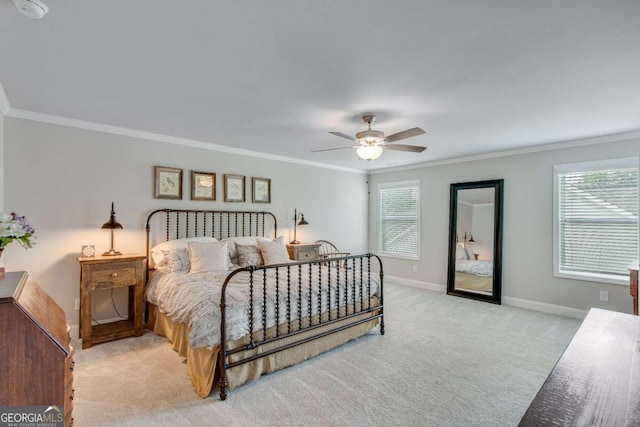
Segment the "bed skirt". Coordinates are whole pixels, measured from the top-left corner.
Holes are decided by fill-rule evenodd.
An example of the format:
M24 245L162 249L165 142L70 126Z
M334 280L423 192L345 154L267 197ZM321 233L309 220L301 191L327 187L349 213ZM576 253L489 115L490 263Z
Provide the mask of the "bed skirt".
M312 341L264 357L232 368L227 370L228 388L233 388L266 374L298 363L339 346L366 333L377 325L379 319L375 318L369 321ZM205 348L192 349L189 345L190 326L180 323L175 323L167 316L159 311L155 305L150 304L148 326L156 334L167 337L173 350L187 359L187 371L196 392L202 398L209 396L219 379L219 371L217 367L220 345L211 349ZM352 318L338 322L274 342L266 344L261 347L232 355L229 360L234 361L283 345L298 341L336 328L354 321ZM236 348L249 342L249 336L230 341L230 348ZM376 315L378 311L371 313L363 313L354 319L360 320ZM275 326L266 331L269 336L275 333ZM372 305L376 306L378 302L376 297L372 297ZM262 336L263 331L256 331L253 336ZM317 322L317 314L312 321ZM297 320L291 323L297 325Z

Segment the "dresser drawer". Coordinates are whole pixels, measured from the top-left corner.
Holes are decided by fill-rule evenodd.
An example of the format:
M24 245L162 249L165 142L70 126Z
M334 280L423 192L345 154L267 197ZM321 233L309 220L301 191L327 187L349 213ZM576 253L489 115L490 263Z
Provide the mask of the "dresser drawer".
M65 385L72 381L75 362L73 358L75 353L75 349L73 346L69 346L71 351L65 361L64 381Z
M89 280L91 283L91 289L115 288L129 286L136 283L136 267L135 263L116 263L118 264L102 265L96 265L92 267Z
M65 390L64 411L65 425L68 425L66 420L70 419L73 409L73 403L75 390L73 389L72 384L69 384Z

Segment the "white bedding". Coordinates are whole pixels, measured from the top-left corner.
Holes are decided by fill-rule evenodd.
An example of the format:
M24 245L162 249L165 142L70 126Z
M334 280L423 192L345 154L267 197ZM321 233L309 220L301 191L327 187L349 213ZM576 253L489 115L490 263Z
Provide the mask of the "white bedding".
M156 271L151 278L147 291L147 299L175 322L188 324L191 328L189 339L192 348L206 347L212 348L220 344L220 299L222 284L230 272L210 272L193 274ZM243 272L234 276L226 292L226 329L227 339L236 339L249 334L249 272ZM331 288L331 310L338 306L337 294L339 289L339 306L345 306L345 300L353 301L352 291L353 271L321 266L322 285L321 311L327 311L329 288ZM254 331L262 329L262 296L263 270L254 272ZM267 328L275 325L275 304L276 298L275 269L269 269L267 276ZM279 323L287 323L287 295L286 282L287 272L285 268L280 268L279 309ZM292 320L298 319L298 266L290 268L291 298L290 303ZM308 317L309 285L309 265L302 265L302 317ZM313 265L312 270L312 315L318 314L317 287L318 265ZM370 295L376 295L378 291L378 283L372 274ZM355 300L360 301L360 278L356 273ZM363 287L363 301L369 296L366 277L362 279ZM339 271L340 286L336 286ZM346 276L349 286L344 285Z
M456 271L473 274L480 276L492 276L493 272L493 263L489 261L465 260L456 260L455 267Z

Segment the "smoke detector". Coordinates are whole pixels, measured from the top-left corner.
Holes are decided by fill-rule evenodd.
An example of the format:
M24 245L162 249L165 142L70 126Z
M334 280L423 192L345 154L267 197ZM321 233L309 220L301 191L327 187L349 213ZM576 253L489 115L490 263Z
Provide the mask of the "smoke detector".
M44 17L49 11L48 7L44 3L39 0L13 0L16 7L22 14L28 17L35 19L40 19Z

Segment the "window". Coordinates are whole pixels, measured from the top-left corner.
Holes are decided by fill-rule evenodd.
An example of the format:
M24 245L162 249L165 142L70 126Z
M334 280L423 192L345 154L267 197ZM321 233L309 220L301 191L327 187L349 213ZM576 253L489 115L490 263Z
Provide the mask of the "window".
M627 158L574 164L558 165L554 166L554 276L610 283L628 284L628 266L638 258L638 158Z
M420 182L416 180L402 182L379 184L380 235L379 242L380 246L379 251L381 255L413 259L419 259L419 226Z

